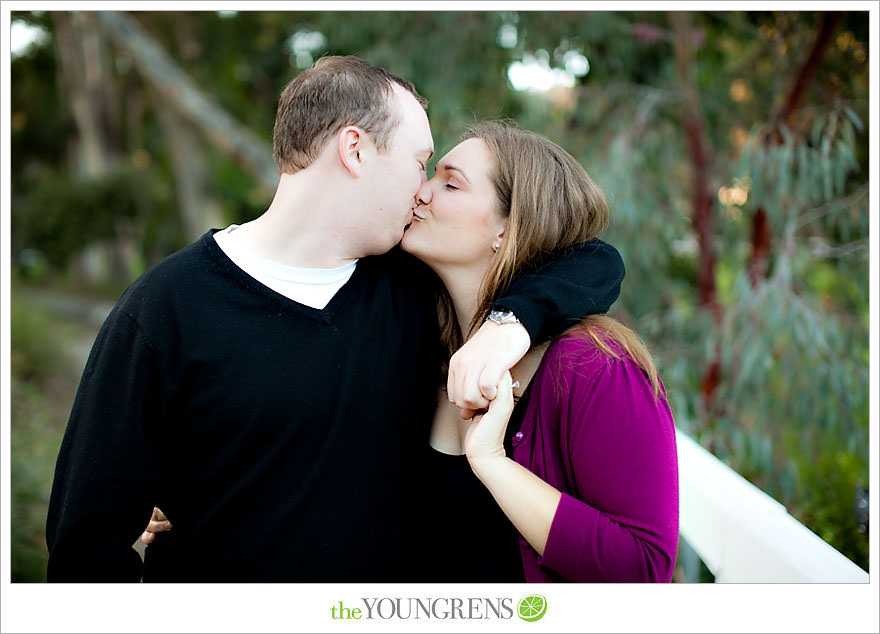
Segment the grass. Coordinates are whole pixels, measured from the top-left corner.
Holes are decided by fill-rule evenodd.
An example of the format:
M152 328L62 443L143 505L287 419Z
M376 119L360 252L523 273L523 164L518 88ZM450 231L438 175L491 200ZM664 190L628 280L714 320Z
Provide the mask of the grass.
M45 582L48 554L45 541L45 521L56 459L82 367L81 361L69 353L71 342L94 337L94 329L59 318L17 297L13 290L11 317L11 493L11 582Z

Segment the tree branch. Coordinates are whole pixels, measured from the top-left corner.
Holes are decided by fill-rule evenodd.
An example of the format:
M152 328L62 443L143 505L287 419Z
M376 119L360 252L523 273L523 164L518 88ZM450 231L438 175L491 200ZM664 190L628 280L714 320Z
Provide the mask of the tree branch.
M141 74L180 115L188 120L208 138L212 144L235 160L254 176L260 186L268 193L274 192L278 182L278 174L272 156L272 147L238 122L202 91L195 84L172 59L140 26L135 19L123 13L111 11L98 12L100 25L117 46L130 55Z
M813 44L809 52L789 86L788 93L783 105L776 119L776 126L779 142L781 142L781 136L778 131L779 126L784 126L791 130L795 114L802 104L808 88L820 66L834 31L844 14L837 12L825 12L822 16L817 34Z

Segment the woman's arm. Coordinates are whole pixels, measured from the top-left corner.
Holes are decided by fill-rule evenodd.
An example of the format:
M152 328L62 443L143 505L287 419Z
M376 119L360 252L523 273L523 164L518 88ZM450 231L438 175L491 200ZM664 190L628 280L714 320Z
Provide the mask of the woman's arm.
M625 582L670 581L678 546L678 474L674 423L664 396L656 398L642 370L629 359L612 359L581 342L573 341L557 351L572 363L562 376L548 376L547 380L562 381L568 386L564 395L536 403L543 417L552 416L560 426L554 432L560 445L567 486L557 512L540 565L574 581L584 579ZM528 460L535 465L548 458L540 453Z
M678 472L674 422L665 397L655 397L647 378L634 362L627 359L614 360L594 351L583 353L580 363L563 378L569 387L554 413L560 421L558 435L563 455L568 457L567 474L570 486L560 503L540 564L573 581L583 578L606 581L635 582L669 582L673 573L678 544Z
M486 414L475 417L465 434L466 455L475 474L491 493L500 507L521 534L539 554L543 553L561 495L559 491L522 466L506 456L503 445L504 436L513 406L513 400L510 373L505 373L502 377L498 395L490 404Z
M678 545L678 481L673 422L664 399L655 399L641 371L629 363L602 360L598 374L580 369L566 378L567 392L560 400L552 388L531 393L545 416L555 418L559 427L529 432L554 434L560 444L572 490L563 493L503 454L503 437L512 404L496 399L485 416L471 427L467 440L468 456L474 471L521 534L538 553L540 565L571 581L670 581ZM559 381L554 375L546 380Z
M503 456L470 459L471 467L476 475L489 490L504 513L539 555L543 555L562 493L511 459Z

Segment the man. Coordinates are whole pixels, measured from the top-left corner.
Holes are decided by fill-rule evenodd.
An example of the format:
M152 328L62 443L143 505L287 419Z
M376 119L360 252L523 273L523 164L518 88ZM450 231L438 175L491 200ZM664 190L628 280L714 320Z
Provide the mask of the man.
M426 441L438 381L439 340L430 278L417 262L394 249L409 222L434 147L423 101L411 84L355 57L326 57L292 80L280 97L274 133L275 159L282 176L270 207L255 221L209 233L148 271L126 291L103 326L86 367L58 459L47 524L50 581L272 581L405 581L407 505L412 501L413 448ZM523 325L489 322L451 361L449 397L466 410L485 406L499 378L558 317L604 311L616 297L624 271L616 251L605 245L518 281L500 304L522 318ZM175 526L149 546L143 566L132 546L157 504ZM579 293L553 274L555 266L578 281Z

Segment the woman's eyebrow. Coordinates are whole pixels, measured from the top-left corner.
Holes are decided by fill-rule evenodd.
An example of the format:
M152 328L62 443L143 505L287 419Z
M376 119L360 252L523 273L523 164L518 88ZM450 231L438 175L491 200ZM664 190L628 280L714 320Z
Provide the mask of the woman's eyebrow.
M436 169L450 171L455 171L459 173L464 180L471 184L471 182L463 171L459 168L448 164L443 165L438 165Z

